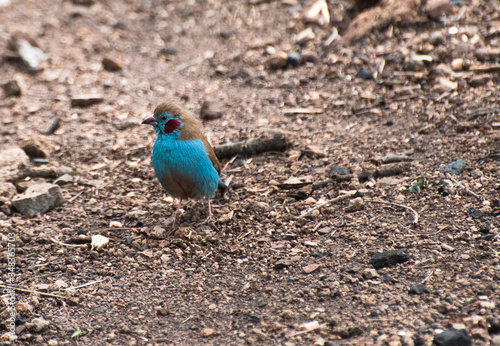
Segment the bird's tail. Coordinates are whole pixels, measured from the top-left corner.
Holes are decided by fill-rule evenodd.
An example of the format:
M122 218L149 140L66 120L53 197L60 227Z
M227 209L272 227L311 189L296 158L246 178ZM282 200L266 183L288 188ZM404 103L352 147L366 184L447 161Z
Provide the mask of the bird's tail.
M222 191L223 193L228 187L219 177L218 186L218 190Z

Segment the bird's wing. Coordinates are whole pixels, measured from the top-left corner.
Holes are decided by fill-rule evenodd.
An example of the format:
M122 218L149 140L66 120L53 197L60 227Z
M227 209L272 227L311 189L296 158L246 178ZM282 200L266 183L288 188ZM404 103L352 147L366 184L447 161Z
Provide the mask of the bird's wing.
M220 175L221 166L219 161L212 147L208 141L205 135L202 133L201 128L197 121L191 115L186 112L182 113L182 119L184 126L181 132L179 139L182 140L192 140L201 139L207 151L210 160L213 166Z

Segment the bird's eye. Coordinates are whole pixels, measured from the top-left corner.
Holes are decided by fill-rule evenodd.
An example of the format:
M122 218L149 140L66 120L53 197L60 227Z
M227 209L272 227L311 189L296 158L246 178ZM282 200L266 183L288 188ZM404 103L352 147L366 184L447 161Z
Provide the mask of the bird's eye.
M164 121L168 118L166 116L162 116L161 119L163 121Z

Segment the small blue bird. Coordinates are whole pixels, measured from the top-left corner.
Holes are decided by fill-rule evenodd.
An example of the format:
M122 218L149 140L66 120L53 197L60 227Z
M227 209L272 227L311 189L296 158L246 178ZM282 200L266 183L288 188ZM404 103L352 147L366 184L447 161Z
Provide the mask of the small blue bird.
M210 220L212 216L210 199L218 188L223 190L227 188L226 184L219 177L221 167L212 147L203 133L197 120L187 111L172 103L162 103L155 108L154 114L144 120L142 124L152 125L157 135L152 154L152 164L156 175L162 186L167 193L178 200L177 208L175 213L174 224L178 221L178 213L182 199L208 197L208 217L206 221Z

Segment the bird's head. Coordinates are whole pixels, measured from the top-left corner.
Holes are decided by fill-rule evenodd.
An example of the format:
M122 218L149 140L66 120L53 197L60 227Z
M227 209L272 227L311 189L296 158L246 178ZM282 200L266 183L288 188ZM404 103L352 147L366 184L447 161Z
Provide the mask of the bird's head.
M158 106L154 109L154 114L145 119L141 124L147 124L153 126L158 136L163 135L172 135L179 138L181 128L184 126L184 110L178 106L168 103L163 103Z

